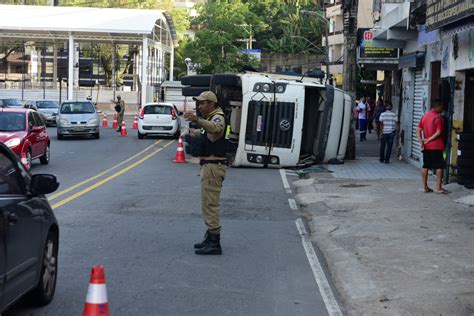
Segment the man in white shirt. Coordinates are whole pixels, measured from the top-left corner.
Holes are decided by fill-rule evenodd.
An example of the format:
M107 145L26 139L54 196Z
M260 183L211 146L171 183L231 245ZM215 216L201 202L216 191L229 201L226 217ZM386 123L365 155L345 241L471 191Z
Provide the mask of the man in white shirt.
M360 102L357 107L356 110L358 112L359 126L360 138L360 142L362 142L366 140L367 122L367 107L366 98L362 97Z
M396 128L397 118L396 114L392 112L392 105L389 103L387 103L386 111L381 114L379 120L382 126L382 134L380 150L380 155L379 162L388 164L390 159L394 139L396 132Z

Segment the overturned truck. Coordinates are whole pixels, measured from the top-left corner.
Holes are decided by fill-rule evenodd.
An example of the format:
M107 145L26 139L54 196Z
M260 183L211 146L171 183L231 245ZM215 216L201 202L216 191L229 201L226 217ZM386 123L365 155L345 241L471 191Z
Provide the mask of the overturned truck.
M228 74L198 75L183 77L181 83L185 86L182 91L183 96L198 96L202 91L210 90L216 93L221 107L225 113L229 131L229 160L233 166L270 167L290 167L327 162L332 159L343 160L345 153L348 139L351 116L351 99L348 94L332 86L318 83L316 79L272 74L252 73Z

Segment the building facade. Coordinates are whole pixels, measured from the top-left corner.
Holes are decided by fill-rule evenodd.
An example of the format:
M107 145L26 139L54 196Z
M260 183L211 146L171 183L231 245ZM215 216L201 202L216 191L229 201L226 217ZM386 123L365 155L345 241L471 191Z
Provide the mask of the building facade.
M416 129L422 115L429 111L431 102L436 99L441 99L445 105L446 130L446 169L448 176L457 175L457 164L458 142L455 136L461 132L473 132L474 112L473 96L474 88L474 2L470 0L454 0L446 1L440 0L390 1L374 1L374 16L377 20L373 30L374 40L403 50L398 59L397 69L393 70L391 84L400 88L397 111L400 119L402 132L402 154L405 160L418 167L422 166L422 152L416 136Z

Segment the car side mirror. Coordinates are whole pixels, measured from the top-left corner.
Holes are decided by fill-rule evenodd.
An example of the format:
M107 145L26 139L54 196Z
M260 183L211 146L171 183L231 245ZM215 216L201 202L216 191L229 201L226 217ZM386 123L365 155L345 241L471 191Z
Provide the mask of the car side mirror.
M31 191L32 192L36 194L48 194L53 192L57 190L59 186L59 182L57 180L56 176L49 174L36 174L32 176L30 187Z

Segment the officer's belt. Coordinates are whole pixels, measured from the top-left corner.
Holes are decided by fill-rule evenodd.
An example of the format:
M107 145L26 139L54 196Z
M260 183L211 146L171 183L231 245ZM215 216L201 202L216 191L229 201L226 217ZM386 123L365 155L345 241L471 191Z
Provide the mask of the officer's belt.
M201 166L207 164L214 164L227 165L227 160L208 160L202 159L201 158L200 163Z

